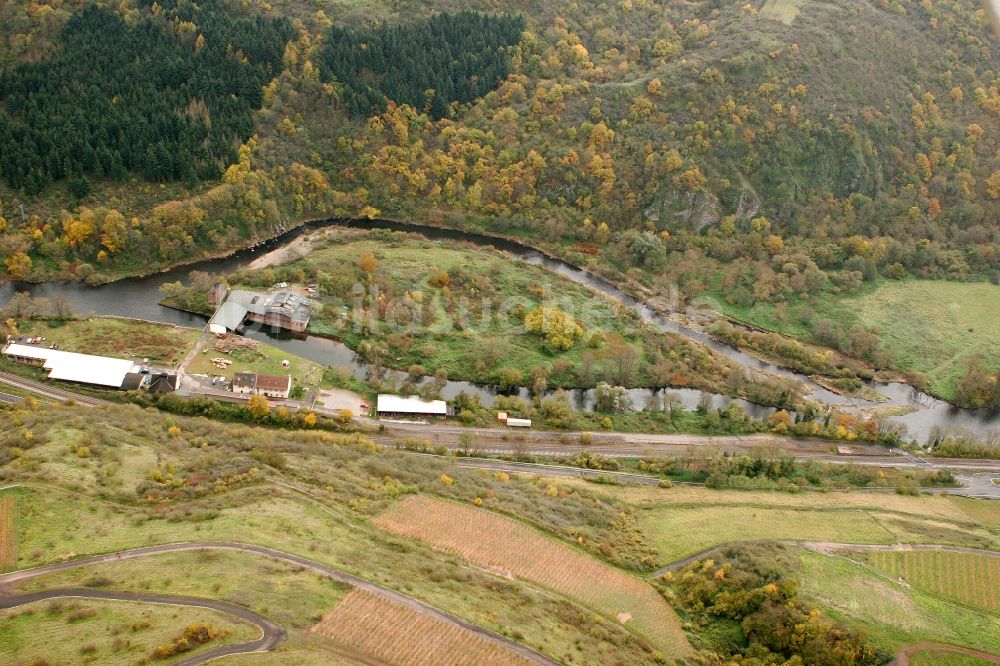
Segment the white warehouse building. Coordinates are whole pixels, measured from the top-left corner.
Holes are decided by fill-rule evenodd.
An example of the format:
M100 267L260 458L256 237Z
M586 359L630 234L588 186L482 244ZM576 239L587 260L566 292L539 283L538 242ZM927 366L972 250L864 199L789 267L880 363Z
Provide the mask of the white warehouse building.
M10 343L3 349L3 353L13 361L39 366L49 371L48 378L58 380L116 388L122 388L128 375L141 372L141 366L129 360L83 354L15 343Z
M389 394L379 394L377 398L376 412L380 416L447 416L448 411L446 402L442 400L428 400L415 396L401 396Z

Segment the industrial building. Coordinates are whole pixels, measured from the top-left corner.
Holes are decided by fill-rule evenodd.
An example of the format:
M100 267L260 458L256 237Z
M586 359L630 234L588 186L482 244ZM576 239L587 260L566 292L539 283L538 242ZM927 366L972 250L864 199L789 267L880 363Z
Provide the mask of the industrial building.
M389 394L378 394L376 409L378 416L438 416L445 417L448 412L447 403L442 400L428 400L415 396L401 396Z
M266 294L243 290L233 290L218 309L209 322L209 332L220 334L237 331L247 321L260 323L297 332L304 332L310 319L310 300L288 291L282 291L272 294Z
M10 343L2 351L12 361L38 366L50 371L47 378L51 379L114 388L137 388L142 385L144 375L142 366L130 360L90 355L15 343Z

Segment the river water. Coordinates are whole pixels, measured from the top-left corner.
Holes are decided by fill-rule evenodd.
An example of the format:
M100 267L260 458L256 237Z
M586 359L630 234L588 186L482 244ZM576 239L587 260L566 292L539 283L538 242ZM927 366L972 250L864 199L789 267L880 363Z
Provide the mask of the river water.
M599 277L515 241L472 232L384 220L326 220L313 222L225 258L203 261L144 277L130 278L92 288L79 283L0 283L0 303L5 304L15 292L26 291L36 297L63 296L78 316L113 315L195 327L203 326L206 318L159 305L161 284L185 280L193 269L222 275L245 267L249 262L290 242L303 233L331 225L363 229L377 228L420 233L433 240L461 241L494 248L604 294L634 310L644 322L660 330L674 332L706 345L744 367L800 381L811 389L810 397L825 404L842 404L849 402L858 408L876 404L855 398L847 399L818 386L805 376L753 357L697 331L663 317L646 305ZM910 436L922 443L934 427L967 429L977 433L1000 428L1000 413L961 409L900 383L872 382L871 386L889 400L882 405L911 406L915 411L891 419L906 426ZM368 368L354 352L339 342L313 336L294 336L257 327L248 329L247 335L321 364L346 367L359 379L367 376ZM633 406L640 409L668 393L690 409L697 406L702 392L690 389L630 389ZM462 391L479 396L484 405L494 404L497 393L496 387L450 380L441 394L446 399L452 399ZM752 417L761 418L773 413L773 409L721 395L714 395L713 407L737 403ZM572 402L577 409L592 409L593 391L571 391ZM528 389L520 389L521 397L529 397Z

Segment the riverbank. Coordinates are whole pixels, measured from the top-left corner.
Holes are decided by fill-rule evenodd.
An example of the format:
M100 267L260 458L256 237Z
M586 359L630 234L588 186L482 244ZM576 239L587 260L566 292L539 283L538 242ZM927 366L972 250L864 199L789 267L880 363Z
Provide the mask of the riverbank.
M658 319L662 325L703 343L712 338L719 345L731 345L729 341L722 340L708 332L696 333L686 325L686 317L675 307L665 304L645 285L599 266L586 266L570 263L563 247L550 243L540 243L522 236L507 235L481 230L471 231L455 226L430 223L414 223L383 218L371 219L330 218L319 220L311 220L280 231L274 235L216 253L207 253L195 260L174 263L152 272L138 272L131 275L140 278L188 269L194 270L206 262L219 259L232 260L244 254L265 250L266 254L254 260L267 267L276 265L286 257L293 256L291 252L285 253L284 248L293 244L297 250L309 251L310 241L301 237L331 227L349 228L366 230L385 229L425 234L429 231L482 245L488 245L517 254L526 250L538 254L541 259L560 265L595 284L603 283L631 301L630 305ZM803 372L797 363L785 358L764 354L759 349L754 351L763 356L772 367L765 370L788 377L793 372ZM94 285L109 284L131 276L122 274L106 282L96 281ZM785 363L791 372L776 372ZM798 341L787 337L788 342L799 345ZM734 325L743 326L738 320L730 320ZM739 346L733 346L734 350L742 354ZM809 382L805 376L797 380Z
M651 308L599 278L511 240L497 240L486 235L457 232L445 227L366 220L326 220L315 224L336 225L367 230L385 227L419 233L431 239L451 239L480 244L485 243L610 296L661 330L671 330L704 345L745 367L759 370L809 383L809 379L771 364L761 363L753 357L662 317ZM99 287L85 287L79 284L28 286L33 295L48 297L60 296L71 302L76 312L131 316L187 325L201 325L205 319L158 306L160 284L186 277L186 273L176 272ZM938 428L950 429L963 428L982 435L990 428L1000 428L1000 416L972 410L959 410L900 384L874 385L879 392L891 397L894 405L916 405L918 409L904 416L889 417L890 421L908 426L909 436L923 442ZM266 331L251 330L249 334L305 357L327 364L348 366L353 362L354 354L325 340L277 339ZM224 274L243 267L249 258L268 251L267 247L259 247L222 260L192 266L208 273ZM813 393L814 398L827 403L843 403L843 398L817 386ZM485 399L495 399L495 392L483 391L470 384L445 397L452 397L460 390L481 393ZM699 400L696 390L691 397L683 389L678 391L690 408L694 408ZM644 405L651 394L633 396L633 404ZM14 290L0 286L0 299L12 296ZM584 403L590 398L579 396Z
M348 389L373 405L376 393L400 391L441 394L454 405L458 422L464 428L496 427L498 412L532 420L534 430L567 433L592 431L638 435L681 434L728 436L767 433L805 438L822 438L831 442L870 441L899 445L895 432L870 428L870 423L842 414L823 423L813 420L795 422L787 412L758 411L738 401L706 399L706 394L684 390L651 393L645 403L633 402L633 408L621 409L622 399L630 400L642 389L632 389L619 396L616 407L594 405L593 391L564 393L550 390L535 398L524 388L512 395L501 395L467 382L448 382L442 389L427 382L406 388L406 378L384 370L373 383L367 372L352 372L352 367L314 363L276 348L260 345L259 349L230 351L205 348L205 353L195 357L182 382L180 392L166 401L153 396L67 384L67 388L104 401L133 401L182 414L198 413L226 420L246 420L251 417L243 406L220 403L212 407L203 400L192 402L184 398L222 399L230 394L211 385L211 376L228 375L241 369L294 375L292 401L286 401L289 410L311 410L317 395L322 401L323 391L334 387ZM0 365L15 375L48 383L42 370L0 359ZM289 421L276 412L267 418L272 425L294 427L302 421L304 412ZM105 335L104 342L109 356L120 356L126 346ZM113 319L113 324L139 326L149 330L179 328L162 325ZM224 368L209 367L215 357L231 358L232 363ZM324 407L318 411L337 420L343 416ZM182 329L190 336L201 336L198 329ZM92 326L93 322L73 322L73 327ZM521 437L523 433L511 432L511 437ZM365 416L353 410L352 416Z
M309 258L274 265L273 254L264 257L268 268L240 270L226 277L233 288L268 291L274 283L288 284L291 290L308 283L315 285L313 313L306 333L339 341L363 356L371 367L395 369L406 374L398 390L415 390L422 377L434 377L427 382L441 391L445 379L471 382L503 392L530 390L534 395L553 389L592 391L600 383L637 389L707 391L767 406L802 411L804 388L787 379L779 380L760 372L747 373L734 383L728 378L740 373L738 364L676 332L658 329L633 310L624 310L613 296L532 263L531 258L444 239L429 240L417 234L380 231L376 237L356 229L311 235ZM169 304L199 311L198 294L187 290L168 299ZM645 397L634 406L645 408Z

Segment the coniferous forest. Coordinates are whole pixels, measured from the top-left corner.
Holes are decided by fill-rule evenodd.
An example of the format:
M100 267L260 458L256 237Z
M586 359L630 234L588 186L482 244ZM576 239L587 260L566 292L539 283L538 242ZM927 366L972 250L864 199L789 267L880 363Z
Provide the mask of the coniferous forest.
M508 15L489 15L476 12L464 11L453 14L441 13L426 20L400 25L382 25L375 29L331 28L320 57L321 70L327 80L335 79L343 85L343 100L352 115L363 117L385 111L388 100L425 110L432 118L438 119L449 115L449 105L454 102L465 104L480 97L497 86L509 74L510 60L508 49L518 43L525 28L524 17Z
M236 159L236 147L253 133L252 111L262 104L262 86L278 72L284 47L295 31L287 19L234 18L212 2L199 5L188 3L172 8L158 5L153 16L131 25L114 12L90 6L70 18L60 34L60 49L49 60L21 64L0 76L0 174L11 186L35 195L53 182L65 179L77 197L88 193L88 178L122 180L132 172L152 181L182 180L189 183L218 178L225 167Z

